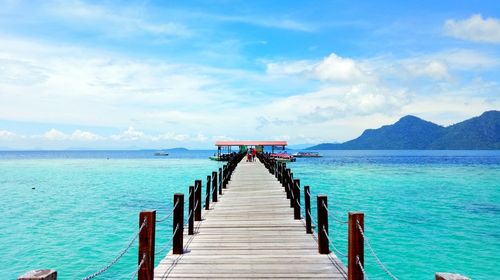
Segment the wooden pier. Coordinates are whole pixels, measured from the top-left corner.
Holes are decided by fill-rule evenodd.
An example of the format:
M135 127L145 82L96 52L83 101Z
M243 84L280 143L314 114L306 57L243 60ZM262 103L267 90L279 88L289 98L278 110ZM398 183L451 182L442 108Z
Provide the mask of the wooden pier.
M116 280L108 270L124 256L138 240L138 260L130 279L146 280L175 279L323 279L367 280L365 268L365 244L381 269L393 280L398 280L381 261L371 246L364 228L364 214L360 212L348 212L346 220L334 216L328 209L327 195L315 195L316 220L311 213L311 195L309 186L300 187L300 181L286 165L263 153L258 153L256 161L250 162L243 160L244 153L233 153L227 156L227 163L206 177L206 183L196 179L190 188L187 200L182 192L174 195L173 207L168 214L157 219L155 210L144 210L139 213L139 224L137 232L124 249L117 253L115 258L82 279L89 280L106 273ZM328 232L329 221L347 225L348 244L335 245ZM57 280L57 271L48 269L30 271L20 276L17 280ZM436 280L469 279L461 275L449 273L435 273ZM172 222L172 233L157 232L156 225L165 222ZM170 240L158 247L155 238L160 235L172 236ZM347 258L347 268L337 257L330 249ZM156 257L163 257L158 266L154 267ZM340 251L347 247L346 253Z
M195 222L193 235L188 235L188 231L184 231L184 254L169 253L154 270L154 279L197 278L247 278L316 279L320 278L339 279L347 279L347 269L333 253L319 255L317 241L313 234L306 234L304 221L294 219L294 208L291 208L282 184L268 171L260 161L248 162L242 160L237 166L227 187L217 202L212 204L209 210L204 212L202 221Z

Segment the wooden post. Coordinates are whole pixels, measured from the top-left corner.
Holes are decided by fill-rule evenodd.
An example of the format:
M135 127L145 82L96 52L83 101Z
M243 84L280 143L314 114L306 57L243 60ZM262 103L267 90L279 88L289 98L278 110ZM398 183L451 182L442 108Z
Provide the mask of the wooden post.
M222 192L222 185L223 179L222 168L219 168L219 178L218 189L219 195L220 195L224 194Z
M288 189L290 193L290 208L294 208L295 207L295 203L294 194L295 196L294 189L294 183L293 174L294 173L290 172L288 184Z
M210 198L211 180L211 176L207 176L206 189L205 206L205 210L209 210L210 204Z
M359 264L358 265L358 260L364 268L364 240L363 236L358 227L358 221L362 230L364 231L364 214L361 212L349 212L348 219L348 280L363 280L364 276Z
M459 274L454 273L436 272L435 275L435 280L470 280L470 278Z
M223 168L222 172L223 171L222 175L223 173L223 181L222 186L225 190L227 187L227 166L225 165L224 164Z
M294 219L299 220L301 219L301 214L300 195L300 180L298 179L294 179L294 195L295 199L294 206Z
M183 241L184 219L184 194L180 193L176 193L174 196L174 205L178 204L174 211L173 218L173 233L175 234L173 238L173 254L183 254Z
M306 233L311 234L312 234L312 227L311 222L312 218L309 213L310 213L311 209L310 198L310 187L308 186L304 186L304 195L305 213L306 229Z
M291 178L291 176L290 169L285 169L284 178L284 180L283 185L284 185L287 196L287 199L290 199L291 197L291 193L289 187L289 181Z
M195 211L195 221L201 221L202 219L202 203L201 199L202 193L202 181L200 180L195 180L195 206L196 204Z
M155 245L155 236L156 214L156 210L150 210L146 211L140 211L139 228L144 222L145 224L139 234L138 265L144 260L143 264L138 272L138 280L153 280L154 276L154 267Z
M194 224L195 208L194 210L195 203L195 199L194 186L190 186L189 189L189 199L188 218L188 235L192 235L194 232Z
M25 273L17 278L19 280L57 280L57 271L49 269L44 269L40 270L33 270Z
M218 202L218 200L217 193L218 195L217 188L217 173L218 172L214 171L212 173L212 196L213 194L212 201L214 202Z
M327 209L323 205L323 204L327 206L327 195L317 195L317 221L318 229L317 227L318 235L318 249L320 254L330 254L329 245L329 241L327 236L328 230L328 216Z

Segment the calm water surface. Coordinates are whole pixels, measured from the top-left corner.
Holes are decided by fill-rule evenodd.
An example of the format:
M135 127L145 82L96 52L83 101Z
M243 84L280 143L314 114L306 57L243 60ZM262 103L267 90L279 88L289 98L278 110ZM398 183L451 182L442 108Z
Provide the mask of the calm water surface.
M391 271L401 279L432 279L435 271L449 271L461 273L476 279L500 279L500 227L500 151L322 151L325 157L318 159L301 159L289 165L303 185L310 185L312 194L327 194L330 211L339 219L346 220L348 211L364 211L366 234L376 253ZM177 151L166 157L153 157L153 151L73 151L69 152L0 152L0 231L0 270L5 279L14 279L23 272L37 268L52 268L58 270L59 279L79 279L93 273L115 257L127 244L138 229L138 212L143 209L157 209L160 218L172 208L173 193L184 192L187 196L187 188L197 179L204 179L220 165L207 159L211 151ZM100 279L130 279L137 263L137 247L135 243L128 253ZM330 233L340 251L346 252L347 227L330 219ZM388 279L366 248L365 265L370 279ZM164 248L171 235L171 221L157 225L157 250Z

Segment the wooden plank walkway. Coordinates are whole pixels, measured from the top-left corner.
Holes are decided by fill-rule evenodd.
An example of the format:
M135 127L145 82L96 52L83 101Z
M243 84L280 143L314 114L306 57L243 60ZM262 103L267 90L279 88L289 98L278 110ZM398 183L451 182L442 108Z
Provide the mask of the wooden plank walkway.
M195 223L195 235L188 235L185 228L185 253L181 255L174 255L170 251L155 269L155 279L210 279L259 279L266 278L289 279L316 279L320 278L339 279L347 279L347 269L333 253L326 255L319 254L314 234L306 234L303 220L293 220L293 211L281 185L258 160L250 163L243 160L237 166L227 187L217 203L211 203L211 210L204 212L203 220Z

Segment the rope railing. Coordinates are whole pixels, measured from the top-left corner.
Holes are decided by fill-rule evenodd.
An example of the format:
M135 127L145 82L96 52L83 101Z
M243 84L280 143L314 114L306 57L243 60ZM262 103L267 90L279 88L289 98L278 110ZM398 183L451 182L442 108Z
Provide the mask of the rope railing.
M144 219L144 220L138 231L124 249L107 265L90 275L84 278L83 279L83 280L87 280L92 279L97 276L105 272L120 260L127 252L132 246L135 241L138 237L142 230L146 225L147 223L147 219Z
M333 242L333 241L328 234L328 233L325 228L324 226L322 229L325 234L327 237L329 244L332 245L333 249L342 256L345 257L347 257L347 254L344 253L337 249L334 243Z
M179 226L177 225L171 237L166 243L166 244L163 248L158 251L155 252L155 255L158 255L164 252L168 248L170 248L169 243L172 241L176 234L179 228Z
M146 253L145 255L144 253L141 261L137 267L136 270L131 278L130 278L131 280L136 279L137 276L144 263L146 258Z
M363 276L364 279L368 280L368 278L366 274L365 270L362 263L361 262L358 255L357 257L356 255L356 263L360 268L362 272Z
M188 214L187 220L189 220L193 214L198 204L198 202L197 200L192 210L189 211L189 216Z
M156 223L161 223L165 221L172 216L175 210L178 205L178 203L177 201L171 211L167 215L162 218L157 220Z
M363 230L358 220L356 220L357 227L359 230L371 253L376 260L379 266L383 269L386 274L390 276L393 280L398 280L387 268L381 261L374 251L369 241L365 235Z
M325 208L328 215L330 217L336 222L340 224L348 224L348 221L343 221L337 218L331 213L330 212L325 204L326 203L322 203L322 206Z

